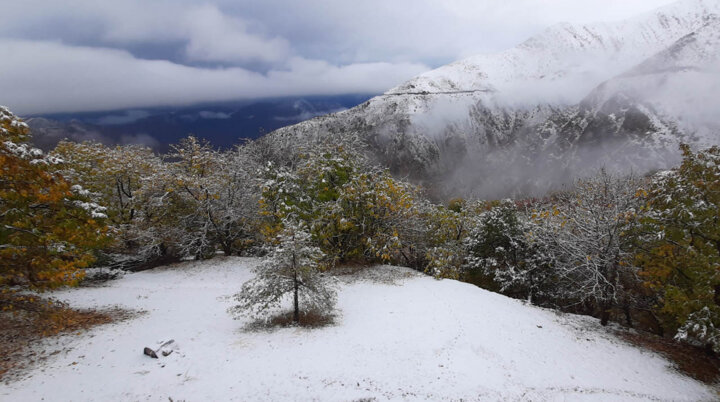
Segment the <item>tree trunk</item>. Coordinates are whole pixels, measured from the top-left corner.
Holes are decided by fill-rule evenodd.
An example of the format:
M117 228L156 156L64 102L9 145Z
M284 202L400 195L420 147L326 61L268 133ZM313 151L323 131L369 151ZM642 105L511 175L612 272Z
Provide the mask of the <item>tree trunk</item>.
M610 311L604 309L600 315L600 325L604 326L603 327L607 325L610 320Z
M603 326L607 326L609 322L611 310L611 306L610 303L602 303L600 304L601 308L601 313L600 311L601 317L601 325Z
M628 327L632 328L633 327L633 323L631 313L630 306L626 304L623 307L623 311L626 319L626 323Z
M652 318L656 325L656 335L663 337L665 336L665 330L663 325L659 318L653 311L649 311L649 316Z
M609 322L610 314L609 310L602 310L601 315L601 325L603 326L607 326Z
M295 258L295 254L293 254L293 259L294 281L294 307L293 320L296 324L299 323L299 298L298 296L299 288L297 270Z
M408 267L412 267L414 268L413 264L411 264L410 260L407 256L405 252L401 249L399 250L401 254L405 260Z
M299 308L298 291L298 287L297 280L295 281L294 298L294 309L293 320L295 323L299 323Z

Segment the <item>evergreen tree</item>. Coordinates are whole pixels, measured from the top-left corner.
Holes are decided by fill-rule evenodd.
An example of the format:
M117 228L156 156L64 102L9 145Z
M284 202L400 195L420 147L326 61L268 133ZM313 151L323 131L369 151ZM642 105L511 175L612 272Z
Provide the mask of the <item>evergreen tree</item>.
M241 291L234 296L239 303L231 311L252 317L266 316L281 306L288 297L292 300L294 322L299 324L301 313L314 312L328 315L334 307L336 294L319 268L319 261L324 257L319 248L314 246L310 234L304 227L288 218L283 221L283 228L276 238L276 242L266 259L255 268L256 277L243 285Z
M501 291L513 296L527 298L530 302L535 297L551 294L552 272L550 261L546 253L543 253L543 245L533 241L531 237L537 230L532 221L522 220L514 202L510 200L503 201L491 203L488 209L477 216L476 221L465 242L467 253L466 270L475 271L470 273L490 276L499 286Z

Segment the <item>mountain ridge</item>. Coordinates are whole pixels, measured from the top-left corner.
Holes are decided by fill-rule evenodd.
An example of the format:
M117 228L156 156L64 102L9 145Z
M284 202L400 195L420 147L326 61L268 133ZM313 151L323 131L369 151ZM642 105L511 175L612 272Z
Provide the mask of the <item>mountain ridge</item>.
M674 86L665 88L662 80L652 81L639 68L658 68L658 61L672 52L699 71L705 68L718 41L720 0L684 0L633 18L617 22L579 25L557 25L505 52L470 57L422 74L353 109L311 120L272 132L265 141L282 145L311 137L334 137L346 132L356 133L368 143L374 158L394 172L441 189L444 196L461 195L493 198L541 193L601 166L640 172L660 168L676 161L676 145L679 141L698 143L696 132L703 132L704 144L716 141L711 129L685 124L683 111L673 114L659 100L673 97L664 93L690 79L681 69L667 72L666 80ZM693 38L705 38L711 49L700 56L701 45L693 46ZM621 85L629 85L635 92L624 91ZM709 77L720 76L711 69Z

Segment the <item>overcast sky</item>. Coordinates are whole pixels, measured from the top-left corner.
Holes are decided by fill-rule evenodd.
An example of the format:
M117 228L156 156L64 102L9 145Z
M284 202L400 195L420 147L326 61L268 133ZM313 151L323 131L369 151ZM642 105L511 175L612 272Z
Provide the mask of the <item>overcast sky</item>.
M606 21L625 18L673 2L669 0L280 0L241 0L208 2L192 0L3 0L0 15L0 102L20 114L102 110L279 96L382 92L422 72L473 54L498 51L514 46L553 23Z

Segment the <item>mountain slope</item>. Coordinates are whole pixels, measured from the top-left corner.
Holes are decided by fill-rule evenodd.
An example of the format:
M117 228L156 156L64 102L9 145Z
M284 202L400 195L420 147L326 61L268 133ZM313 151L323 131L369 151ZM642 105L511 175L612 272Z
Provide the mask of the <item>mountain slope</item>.
M693 125L678 124L689 112L673 104L660 105L654 98L674 99L674 92L695 78L677 69L669 68L671 53L675 64L689 63L710 77L718 77L717 70L710 67L720 8L720 0L686 0L628 20L612 23L554 26L514 48L497 54L472 57L423 74L351 110L275 131L266 141L277 144L294 144L310 137L333 137L352 131L366 140L378 160L397 174L430 183L447 197L459 194L492 197L540 193L603 165L613 169L647 170L674 162L677 141L696 140L698 131L704 131L707 142L718 141L712 132L719 118L711 112L706 120ZM650 65L668 64L666 73L673 85L664 85L664 78L656 74L640 73ZM685 91L690 102L709 104L706 100L693 98L697 92ZM630 95L624 88L644 89ZM718 96L706 91L713 101Z
M65 336L45 345L46 360L22 380L0 385L0 399L11 401L38 400L209 400L267 401L288 400L463 400L514 401L520 400L709 401L716 397L709 388L674 371L665 359L621 342L592 319L545 310L453 280L436 280L408 269L385 266L369 268L348 276L339 276L339 317L336 325L315 329L289 328L266 331L244 331L245 320L234 321L226 310L233 302L225 296L235 293L252 275L250 269L258 261L244 258L220 258L204 262L189 262L129 275L100 287L70 289L57 295L77 307L116 305L148 312L132 320L94 329L90 333ZM172 338L171 354L153 360L142 354L143 347L157 348Z
M661 118L678 123L681 132L705 137L706 141L714 140L708 135L718 135L709 131L697 132L717 125L718 121L716 112L720 106L720 99L717 95L720 88L720 17L714 17L697 30L685 36L667 48L625 73L601 85L583 101L583 105L597 110L603 108L608 109L607 105L622 97L636 104L642 104Z
M713 16L699 29L683 37L664 50L652 56L630 70L599 85L573 109L551 117L546 125L558 131L552 145L557 153L569 150L570 155L579 149L592 150L599 154L598 159L607 165L621 165L640 171L663 167L664 163L676 161L677 143L685 142L701 146L718 143L718 132L720 121L716 112L720 107L720 99L717 95L720 90L720 18Z

